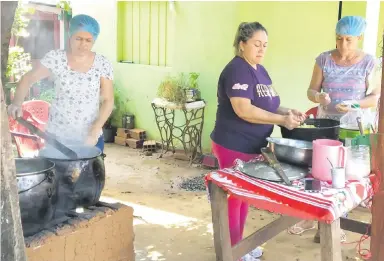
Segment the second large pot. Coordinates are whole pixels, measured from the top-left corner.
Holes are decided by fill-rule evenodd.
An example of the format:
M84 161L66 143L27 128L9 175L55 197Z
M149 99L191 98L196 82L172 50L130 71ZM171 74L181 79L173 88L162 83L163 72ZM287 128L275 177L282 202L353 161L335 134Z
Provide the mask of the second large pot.
M50 147L45 148L39 152L39 156L50 160L54 162L55 166L57 181L57 188L58 200L56 208L55 218L61 217L71 210L81 206L85 207L93 205L98 202L105 184L105 168L102 153L97 147L75 146L67 146L78 154L78 159L69 159L64 155L55 149Z
M52 220L54 215L57 199L56 189L57 185L55 177L54 163L48 160L36 158L15 158L16 176L18 186L19 202L22 226L24 236L30 236L45 228Z

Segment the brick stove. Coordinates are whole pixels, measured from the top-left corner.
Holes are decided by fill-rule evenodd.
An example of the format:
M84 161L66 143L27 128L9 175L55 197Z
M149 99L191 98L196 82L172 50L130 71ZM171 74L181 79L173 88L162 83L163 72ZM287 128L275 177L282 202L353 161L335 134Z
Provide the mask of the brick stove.
M109 204L100 202L95 205L84 209L84 213L78 213L74 211L69 212L68 217L60 223L41 231L35 235L25 238L26 252L29 261L135 261L133 241L134 243L133 220L133 208L120 204Z

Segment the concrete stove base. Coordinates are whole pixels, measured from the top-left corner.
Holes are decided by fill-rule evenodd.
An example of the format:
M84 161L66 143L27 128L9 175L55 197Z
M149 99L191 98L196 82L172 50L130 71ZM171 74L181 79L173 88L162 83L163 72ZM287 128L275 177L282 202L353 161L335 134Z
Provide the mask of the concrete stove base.
M71 213L71 218L64 222L54 227L40 232L31 237L25 238L26 250L28 261L135 261L133 241L134 243L133 220L133 208L120 204L108 204L100 202L95 206L84 209L84 213Z

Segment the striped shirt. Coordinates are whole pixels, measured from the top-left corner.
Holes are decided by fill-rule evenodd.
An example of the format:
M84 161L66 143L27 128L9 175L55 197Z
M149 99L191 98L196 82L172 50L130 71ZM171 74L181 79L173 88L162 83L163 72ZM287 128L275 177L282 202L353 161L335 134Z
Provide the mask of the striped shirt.
M338 104L344 101L353 100L360 100L366 97L368 80L374 71L376 60L374 56L367 54L364 56L362 60L355 64L348 66L344 66L336 64L331 55L332 51L328 51L319 55L316 59L317 65L322 69L323 73L322 91L328 93L331 99L331 103L327 106L319 105L317 117L320 118L326 118L339 120L344 114L337 111L335 107Z

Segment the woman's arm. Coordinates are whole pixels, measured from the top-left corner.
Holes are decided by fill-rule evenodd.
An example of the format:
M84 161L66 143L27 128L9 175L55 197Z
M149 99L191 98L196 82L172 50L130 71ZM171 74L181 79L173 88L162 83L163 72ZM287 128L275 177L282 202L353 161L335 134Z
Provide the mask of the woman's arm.
M14 99L12 103L19 106L23 103L25 98L28 93L29 89L32 85L40 80L41 80L50 76L50 72L49 69L44 66L39 62L37 62L36 66L30 71L25 74L20 80L17 85L15 94Z
M307 96L309 100L315 103L319 103L320 102L320 98L321 88L323 80L323 74L322 70L319 65L316 64L318 63L315 63L311 80L310 85L307 91Z
M371 93L364 98L359 101L360 107L363 108L372 108L377 106L378 100L380 98L380 94L381 90L380 88L375 88Z
M268 124L285 125L286 121L286 117L282 115L269 112L265 110L259 108L251 104L251 100L246 98L236 97L231 97L230 99L233 109L237 116L246 121L251 123L264 124Z
M367 92L371 86L369 85L372 85L373 89L367 96L359 101L360 107L363 108L371 108L376 107L378 103L378 99L380 98L381 90L381 70L377 71L376 65L372 71L373 76L372 78L368 76L366 80L366 86Z
M110 116L112 112L114 105L114 96L113 85L113 81L105 78L101 76L100 84L101 82L101 99L102 99L98 117L93 124L93 129L98 130L102 129L103 126Z

